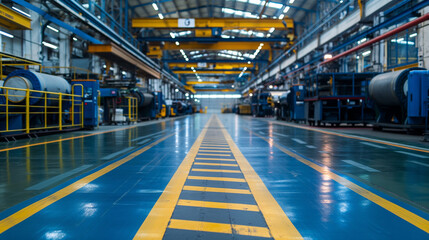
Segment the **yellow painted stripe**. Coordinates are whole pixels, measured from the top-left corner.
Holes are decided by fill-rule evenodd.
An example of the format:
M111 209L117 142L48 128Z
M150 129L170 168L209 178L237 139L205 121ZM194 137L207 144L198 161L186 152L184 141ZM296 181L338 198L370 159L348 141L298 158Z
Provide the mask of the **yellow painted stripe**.
M256 202L264 217L268 227L274 239L304 239L287 216L283 210L268 190L263 182L248 162L234 142L231 137L218 118L216 117L217 122L222 127L222 131L243 174L256 201Z
M200 149L208 149L223 150L229 150L229 148L217 147L205 147L201 146Z
M204 142L201 144L215 144L222 145L226 145L225 141L221 142Z
M226 193L245 194L251 194L251 192L249 190L245 189L241 189L223 188L203 187L195 186L184 186L183 190L194 191L211 192Z
M215 166L225 166L238 167L238 165L236 164L231 164L215 163L210 163L198 162L194 162L195 165L200 165Z
M173 176L158 200L140 227L133 239L162 239L179 197L199 148L202 141L207 131L208 126L212 122L213 118L212 116L205 126L197 139Z
M217 154L203 153L198 153L198 155L213 156L227 156L225 157L230 156L232 155L228 154Z
M84 187L89 183L98 178L124 164L128 162L144 152L168 138L174 135L174 133L160 139L157 141L137 151L132 153L126 157L107 166L71 184L48 196L26 207L7 217L0 221L0 234L4 232L42 210L52 204L63 198Z
M267 238L271 237L268 229L263 227L258 227L241 225L229 224L218 223L197 221L181 220L176 219L172 219L168 227L170 228L177 229L185 230L198 231L219 233L230 234L234 233L235 234L248 236L259 237L263 237Z
M199 160L205 160L210 161L208 160L219 161L230 161L235 162L235 159L229 159L213 158L198 158L198 157L194 159Z
M203 172L213 172L230 173L241 173L241 171L237 170L231 170L215 169L205 169L193 168L192 171Z
M229 153L232 151L218 150L201 150L200 148L199 152L218 152L225 153Z
M240 178L236 178L218 177L214 177L196 176L188 176L188 179L195 180L204 180L217 181L221 181L238 182L245 182L245 179Z
M228 145L225 145L221 144L223 145L215 144L203 144L202 147L206 146L217 147L228 147Z
M319 172L324 176L328 177L344 186L345 186L358 194L371 201L401 218L424 231L429 233L429 221L415 214L408 210L397 205L354 183L334 173L327 168L316 164L292 152L262 136L253 132L253 133L271 144L272 144L283 152L292 157L314 169Z
M226 209L235 210L250 211L259 212L259 209L257 205L243 204L234 203L220 202L202 201L190 200L186 200L180 199L177 205L182 206L209 208Z
M422 152L429 153L429 149L423 149L412 147L405 146L398 144L385 142L380 140L366 138L362 137L347 135L329 131L317 129L318 128L313 128L301 126L291 125L293 124L281 123L276 121L272 121L272 123L276 124L283 125L295 128L305 129L306 130L318 132L326 134L338 136L346 138L355 139L363 141L372 142L400 148L412 150Z

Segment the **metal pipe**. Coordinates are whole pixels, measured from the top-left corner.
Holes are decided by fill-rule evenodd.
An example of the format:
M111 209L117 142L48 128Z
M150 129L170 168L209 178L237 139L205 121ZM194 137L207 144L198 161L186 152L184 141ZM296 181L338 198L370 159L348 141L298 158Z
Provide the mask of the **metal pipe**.
M383 34L364 43L346 51L335 56L319 64L319 65L323 65L331 62L348 55L368 46L372 46L371 45L387 38L403 31L419 24L425 21L429 20L429 13L426 14L412 21L392 30Z

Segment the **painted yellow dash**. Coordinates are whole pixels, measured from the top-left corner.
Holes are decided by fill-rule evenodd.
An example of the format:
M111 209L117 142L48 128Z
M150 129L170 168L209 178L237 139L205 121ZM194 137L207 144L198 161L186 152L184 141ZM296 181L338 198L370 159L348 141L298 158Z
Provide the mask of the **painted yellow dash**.
M203 142L203 144L214 144L225 145L226 144L224 140L223 142Z
M170 134L147 146L139 150L132 153L126 157L118 161L114 162L99 170L69 185L46 197L26 207L7 217L0 221L0 234L4 232L18 224L42 210L50 205L80 189L86 186L87 184L126 163L133 159L144 152L168 138L175 134Z
M199 165L214 166L223 166L238 167L238 164L234 164L220 163L212 163L198 162L194 162L195 165Z
M199 152L216 152L225 153L229 153L232 151L220 150L201 150L200 148Z
M204 147L204 146L219 147L228 147L228 145L222 144L203 144L200 146Z
M227 157L232 155L229 154L218 154L204 153L198 153L198 155L213 156L226 156Z
M245 189L241 189L223 188L203 187L195 186L184 186L183 190L194 191L210 192L225 193L244 194L251 194L251 192L249 190Z
M274 239L290 239L299 240L304 239L287 216L283 210L268 190L263 182L236 145L229 134L224 128L220 120L216 117L217 121L222 128L222 131L241 170L246 180L260 210L264 217L271 234Z
M173 176L170 181L139 229L133 239L162 239L182 190L201 143L207 131L207 128L214 118L211 117L197 139Z
M245 179L240 178L236 178L218 177L214 177L196 176L188 176L188 179L195 180L204 180L217 181L221 181L238 182L245 182Z
M209 208L226 209L235 210L248 211L259 212L259 209L257 205L245 204L232 203L222 202L201 201L191 200L186 200L180 199L177 205L182 206Z
M219 161L230 161L235 162L235 159L229 159L213 158L195 158L195 160L205 160L210 161L208 160Z
M193 168L192 171L203 172L212 172L229 173L241 173L241 171L237 170L231 170L215 169L205 169Z
M219 223L185 220L171 219L169 226L169 228L186 230L197 231L209 232L229 234L233 233L239 235L270 238L270 233L268 229L264 227L259 227L240 225Z
M327 168L318 165L298 155L275 143L273 145L288 155L296 159L302 163L305 164L319 172L324 176L328 177L348 188L365 198L369 200L383 208L389 211L408 222L426 232L429 233L429 221L406 209L381 197L374 193L334 173ZM269 140L262 136L254 133L256 135L268 142Z
M202 147L199 148L202 149L208 149L223 150L229 150L229 148L217 147L206 147L202 146Z

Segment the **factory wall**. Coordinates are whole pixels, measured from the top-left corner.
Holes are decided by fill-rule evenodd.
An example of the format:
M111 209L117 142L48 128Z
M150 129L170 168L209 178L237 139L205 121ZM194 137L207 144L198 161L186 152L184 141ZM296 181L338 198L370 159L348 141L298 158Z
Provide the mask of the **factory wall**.
M228 105L228 107L233 107L234 104L238 103L238 100L233 98L204 98L200 99L201 102L201 106L206 107L207 105L208 109L208 110L213 111L220 112L221 108L225 105Z

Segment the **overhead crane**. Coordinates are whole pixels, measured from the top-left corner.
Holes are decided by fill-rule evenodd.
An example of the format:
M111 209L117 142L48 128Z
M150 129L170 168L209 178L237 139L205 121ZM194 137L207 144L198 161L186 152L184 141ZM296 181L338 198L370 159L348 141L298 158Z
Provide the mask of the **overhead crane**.
M201 75L202 74L216 74L223 75L238 74L242 73L242 70L198 70L197 73ZM194 74L196 73L192 70L173 70L173 73L178 74ZM243 73L251 73L251 71L246 71Z
M245 67L250 68L254 68L256 65L253 63L242 63L227 62L223 63L207 64L206 64L205 68L212 69L226 69L243 68ZM170 63L168 64L170 68L201 68L201 63L193 63L185 62L183 63Z
M206 43L190 42L182 43L179 45L174 44L176 43L166 42L163 48L165 50L181 50L179 49L188 50L255 50L259 47L261 43L263 44L261 50L271 50L269 43L263 42L228 42Z

